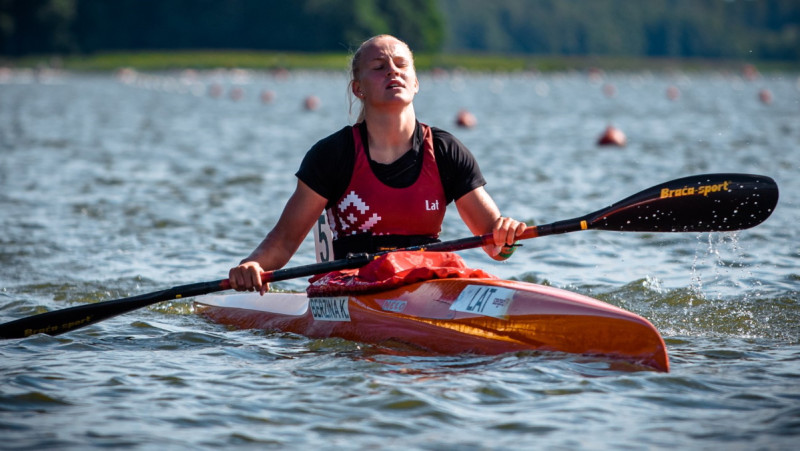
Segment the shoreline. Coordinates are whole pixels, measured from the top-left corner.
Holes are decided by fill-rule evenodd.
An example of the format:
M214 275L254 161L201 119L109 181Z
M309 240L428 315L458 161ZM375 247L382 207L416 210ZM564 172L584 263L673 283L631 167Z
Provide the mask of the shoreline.
M114 71L125 68L148 72L168 71L188 69L202 70L225 69L347 71L350 55L346 53L315 53L237 50L225 51L193 51L143 51L104 53L89 55L35 55L17 58L0 57L0 67L12 69L57 69L81 72ZM754 67L761 72L800 72L800 62L788 61L762 61L698 58L684 59L594 55L584 56L467 54L421 54L415 54L417 71L519 72L560 72L597 70L611 72L697 72L706 71L739 72L745 67Z

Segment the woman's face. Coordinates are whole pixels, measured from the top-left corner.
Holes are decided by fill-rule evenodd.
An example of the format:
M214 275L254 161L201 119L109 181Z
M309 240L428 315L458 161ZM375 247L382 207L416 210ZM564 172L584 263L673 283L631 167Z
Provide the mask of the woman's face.
M353 93L364 102L367 107L377 107L404 106L411 103L419 88L419 84L416 75L411 52L405 44L393 37L380 37L364 45L359 63L358 79L353 81Z

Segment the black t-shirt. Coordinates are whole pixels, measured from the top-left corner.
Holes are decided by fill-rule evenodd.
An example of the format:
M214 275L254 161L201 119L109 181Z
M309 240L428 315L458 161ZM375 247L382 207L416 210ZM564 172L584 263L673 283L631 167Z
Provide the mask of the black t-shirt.
M319 141L308 151L301 164L296 176L313 190L328 200L327 208L332 207L345 192L352 176L355 162L355 145L352 133L352 125L346 127ZM469 150L451 134L435 127L431 127L433 137L434 153L448 204L473 190L486 184L476 160ZM383 164L369 160L371 168L379 180L388 186L396 188L408 187L416 181L421 171L423 159L423 130L417 122L410 150L393 163ZM361 127L362 141L369 157L369 151L366 127Z

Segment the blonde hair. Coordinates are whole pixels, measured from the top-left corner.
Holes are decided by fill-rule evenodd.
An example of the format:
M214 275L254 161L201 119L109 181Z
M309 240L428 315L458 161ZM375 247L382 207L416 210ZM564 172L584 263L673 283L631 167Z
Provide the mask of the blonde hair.
M353 83L360 77L360 67L363 50L367 45L379 39L386 38L395 39L407 48L411 57L411 63L413 68L414 66L413 53L408 45L403 41L391 35L385 34L381 34L372 37L363 42L354 53L351 59L350 66L350 80L347 87L348 98L350 107L349 112L352 116L352 109L355 102L353 95ZM361 102L360 108L356 123L363 122L365 118L365 108L363 99L358 98Z

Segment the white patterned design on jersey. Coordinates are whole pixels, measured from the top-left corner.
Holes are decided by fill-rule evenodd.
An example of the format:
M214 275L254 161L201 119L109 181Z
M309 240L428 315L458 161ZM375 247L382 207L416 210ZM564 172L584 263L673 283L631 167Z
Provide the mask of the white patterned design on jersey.
M339 230L333 230L334 238L341 232L344 235L368 232L382 219L376 212L367 218L367 213L370 208L354 191L350 191L342 200L337 207L341 213L339 222L338 220Z

